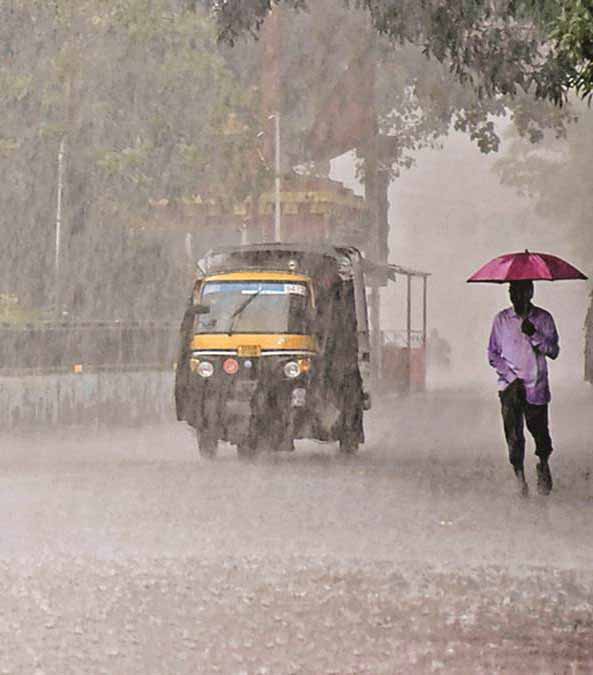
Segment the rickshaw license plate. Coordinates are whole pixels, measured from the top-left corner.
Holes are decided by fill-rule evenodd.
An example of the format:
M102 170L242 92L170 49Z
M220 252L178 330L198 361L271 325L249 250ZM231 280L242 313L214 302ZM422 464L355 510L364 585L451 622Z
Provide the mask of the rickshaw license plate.
M237 351L239 357L244 357L248 358L259 357L261 354L261 349L259 345L241 345L243 346L238 346Z

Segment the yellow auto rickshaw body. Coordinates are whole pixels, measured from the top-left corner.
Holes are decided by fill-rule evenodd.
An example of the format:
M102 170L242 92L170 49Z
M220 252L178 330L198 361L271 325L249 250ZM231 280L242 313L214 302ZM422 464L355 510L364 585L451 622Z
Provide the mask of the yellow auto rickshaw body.
M357 251L327 247L321 251L297 245L261 245L215 250L202 260L182 327L181 346L176 382L177 415L196 429L200 453L211 457L219 440L235 444L241 456L251 456L260 448L294 450L294 440L310 438L325 441L339 441L342 450L353 451L363 442L362 413L368 406L363 373L368 371L369 354L366 303L360 270L356 271Z

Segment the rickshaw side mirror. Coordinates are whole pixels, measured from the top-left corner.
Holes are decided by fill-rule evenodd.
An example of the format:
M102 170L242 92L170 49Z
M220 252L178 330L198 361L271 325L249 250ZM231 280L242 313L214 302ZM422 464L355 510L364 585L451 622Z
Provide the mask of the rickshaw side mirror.
M210 313L210 306L202 304L197 304L189 307L186 312L186 316L194 316L200 314L205 314Z
M184 314L181 326L182 333L186 333L190 330L193 325L193 322L196 315L210 313L210 307L206 305L198 304L196 305L192 305L187 308Z

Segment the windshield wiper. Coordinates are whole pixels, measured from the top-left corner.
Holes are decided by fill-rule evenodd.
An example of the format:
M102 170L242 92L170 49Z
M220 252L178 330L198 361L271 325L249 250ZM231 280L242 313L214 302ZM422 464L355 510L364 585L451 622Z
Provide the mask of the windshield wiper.
M241 314L256 297L261 294L262 290L260 289L248 297L233 313L230 317L230 322L228 330L228 335L232 335L236 321Z

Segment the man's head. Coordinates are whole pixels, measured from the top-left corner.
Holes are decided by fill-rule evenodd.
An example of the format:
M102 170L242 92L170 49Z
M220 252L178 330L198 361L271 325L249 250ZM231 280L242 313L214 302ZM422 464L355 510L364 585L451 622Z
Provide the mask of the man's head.
M516 313L520 315L526 313L534 293L533 281L528 280L516 281L510 282L509 293L511 301Z

